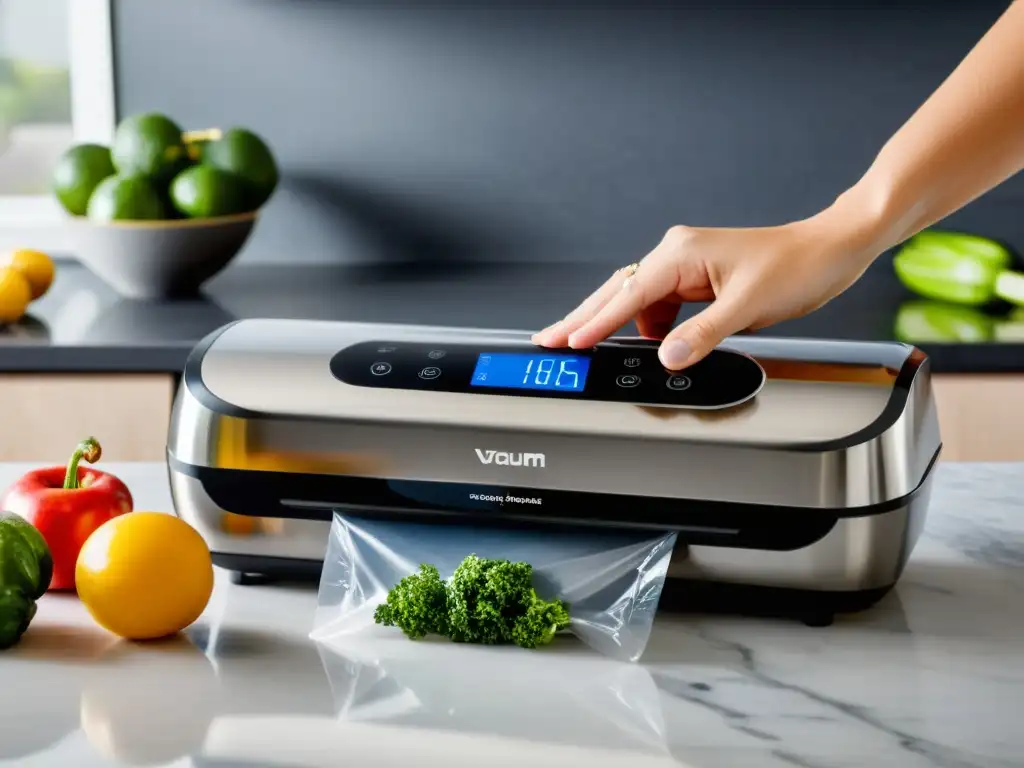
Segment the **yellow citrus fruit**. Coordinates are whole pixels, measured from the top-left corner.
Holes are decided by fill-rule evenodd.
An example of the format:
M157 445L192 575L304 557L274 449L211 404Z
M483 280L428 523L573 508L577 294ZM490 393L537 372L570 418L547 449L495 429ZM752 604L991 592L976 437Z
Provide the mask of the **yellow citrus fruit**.
M9 267L0 267L0 324L18 322L24 315L31 301L31 288L25 277L16 269Z
M48 291L53 282L55 269L53 262L48 255L39 251L27 249L19 249L10 252L2 262L2 266L14 268L24 276L30 287L32 300L38 299Z
M76 566L76 584L79 598L97 623L115 635L132 640L148 640L172 635L186 628L201 616L213 592L214 576L211 555L205 542L195 529L176 516L159 512L135 511L113 518L97 528L82 547Z

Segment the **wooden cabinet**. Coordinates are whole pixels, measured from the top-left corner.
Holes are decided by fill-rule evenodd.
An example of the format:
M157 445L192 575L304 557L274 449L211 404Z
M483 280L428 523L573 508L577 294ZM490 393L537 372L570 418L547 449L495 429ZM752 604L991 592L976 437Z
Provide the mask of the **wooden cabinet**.
M1024 461L1024 374L933 374L933 385L944 446L943 461Z
M105 461L163 461L176 377L170 374L11 374L0 374L0 461L65 462L78 441L91 434L101 441ZM944 444L943 461L1024 461L1024 374L935 374L933 383Z
M166 438L176 379L170 374L114 374L4 373L0 377L0 461L23 461L53 463L65 463L80 440L88 436L97 437L103 449L102 461L164 461Z

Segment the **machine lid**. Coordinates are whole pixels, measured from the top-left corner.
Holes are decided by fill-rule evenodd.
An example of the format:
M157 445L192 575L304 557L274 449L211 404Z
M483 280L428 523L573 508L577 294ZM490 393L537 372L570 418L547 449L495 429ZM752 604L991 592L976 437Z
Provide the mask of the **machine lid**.
M687 369L688 385L672 389L674 375L657 363L657 342L620 336L609 340L588 356L566 350L542 350L531 343L529 332L294 320L262 319L238 321L208 336L191 355L185 371L186 386L212 410L245 418L294 418L564 434L814 449L864 440L885 430L903 412L909 387L924 359L920 351L901 343L834 341L754 336L731 337L724 342L714 358L725 363ZM500 375L505 386L511 377L535 372L539 361L554 361L547 383L561 369L566 388L476 386L484 356L494 367L495 355L503 355ZM711 399L724 392L712 408L693 400L698 392ZM745 379L738 388L734 379L714 378L731 374ZM590 361L580 384L581 361Z

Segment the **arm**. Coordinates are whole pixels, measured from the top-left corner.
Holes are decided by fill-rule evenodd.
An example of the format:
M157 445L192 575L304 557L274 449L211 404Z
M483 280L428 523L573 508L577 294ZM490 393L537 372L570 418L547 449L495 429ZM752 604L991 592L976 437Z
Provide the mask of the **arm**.
M959 209L1024 168L1024 2L1015 2L946 80L885 145L865 175L824 214L854 215L855 220L862 221L872 241L868 257L872 258Z
M864 176L817 216L770 228L717 228L673 227L636 269L616 273L565 318L535 335L534 342L546 347L592 347L634 318L642 335L664 339L659 353L664 366L677 371L700 360L727 336L807 314L846 290L882 253L963 206L1024 168L1024 2L1016 0L957 68L881 150ZM681 302L711 302L708 307L672 329Z

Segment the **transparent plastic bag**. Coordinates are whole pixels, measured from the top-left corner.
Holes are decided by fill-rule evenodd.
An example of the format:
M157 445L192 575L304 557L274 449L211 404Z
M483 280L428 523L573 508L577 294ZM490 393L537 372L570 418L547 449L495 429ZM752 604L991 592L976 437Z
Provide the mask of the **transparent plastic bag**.
M454 645L442 639L413 642L394 636L349 638L343 647L317 642L322 683L330 689L331 703L290 709L288 717L241 708L216 719L203 742L203 755L209 765L238 766L329 766L443 766L447 768L620 768L634 764L646 768L682 768L666 728L667 708L674 704L655 684L655 675L642 664L623 663L592 653L574 653L569 643L553 643L549 652L517 653L491 646Z
M425 563L435 565L446 580L467 555L527 562L533 566L533 586L542 599L563 599L568 605L571 621L568 631L593 649L614 659L636 661L643 655L652 627L676 539L675 532L592 530L519 529L407 522L334 514L318 595L318 605L310 638L324 643L372 633L385 638L401 630L375 625L374 611L394 585Z
M334 698L335 716L342 722L387 726L480 739L487 745L500 744L507 764L527 764L519 750L524 743L561 755L561 749L584 748L592 754L606 755L603 764L612 764L611 755L617 755L619 766L628 758L669 754L660 693L644 665L623 663L597 655L566 652L510 654L492 646L462 646L457 653L446 652L446 640L417 642L394 637L351 640L341 648L318 643L321 661Z

